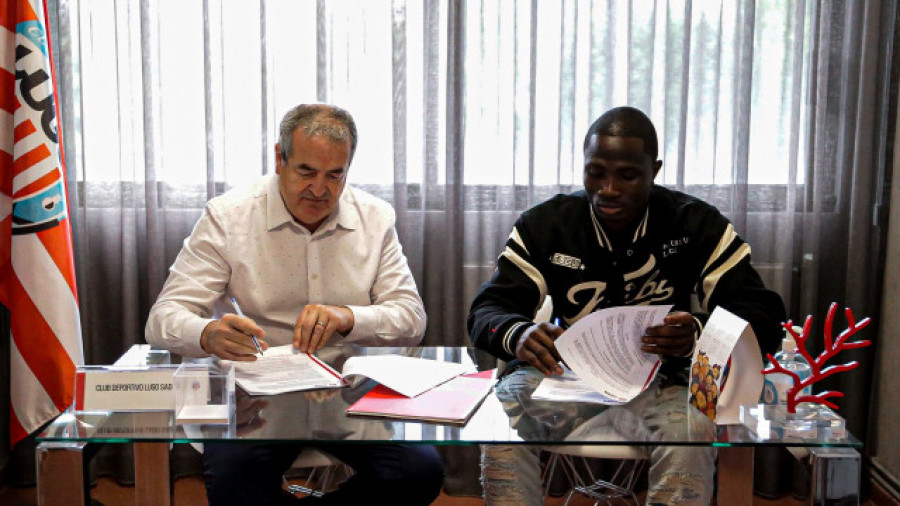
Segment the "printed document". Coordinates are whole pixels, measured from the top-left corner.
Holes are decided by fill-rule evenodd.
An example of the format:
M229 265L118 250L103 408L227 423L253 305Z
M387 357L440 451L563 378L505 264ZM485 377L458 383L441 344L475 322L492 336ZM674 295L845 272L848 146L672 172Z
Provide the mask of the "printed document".
M564 374L560 376L549 376L544 378L532 395L532 399L541 400L594 403L610 405L622 404L618 401L610 398L594 390L567 367L563 365Z
M328 388L339 388L347 384L346 378L352 375L365 376L407 397L414 397L454 377L473 370L471 366L420 358L395 355L356 356L347 359L340 374L316 357L299 351L289 344L270 348L254 362L232 362L235 368L235 381L250 395L268 395L294 391Z
M554 343L564 363L588 386L614 403L627 403L641 392L655 376L660 362L658 355L645 353L641 349L641 339L647 327L660 324L671 309L671 305L657 306L627 306L606 308L587 315L571 326Z
M709 418L719 424L739 423L740 405L757 404L763 383L761 354L755 334L748 322L721 307L717 307L710 316L699 338L693 354L688 401ZM724 391L726 370L728 378L728 392Z

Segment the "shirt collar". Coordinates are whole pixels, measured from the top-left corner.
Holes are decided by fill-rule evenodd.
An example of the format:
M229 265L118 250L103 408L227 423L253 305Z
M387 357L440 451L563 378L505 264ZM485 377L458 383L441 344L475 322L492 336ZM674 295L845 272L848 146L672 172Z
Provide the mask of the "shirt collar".
M358 228L361 222L354 192L349 185L345 185L338 203L337 212L328 217L316 232L323 233L339 227L350 230ZM273 174L266 188L267 204L266 222L267 232L287 224L291 224L300 227L286 207L280 193L277 174Z

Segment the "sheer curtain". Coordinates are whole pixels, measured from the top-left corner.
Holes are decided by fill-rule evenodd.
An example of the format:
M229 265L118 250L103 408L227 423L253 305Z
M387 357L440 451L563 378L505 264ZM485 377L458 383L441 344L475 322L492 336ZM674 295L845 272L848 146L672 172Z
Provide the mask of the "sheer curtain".
M518 212L557 193L581 187L582 138L592 120L611 106L630 104L647 111L659 130L663 169L656 182L702 197L720 208L753 247L753 259L768 285L782 294L795 321L811 313L819 322L832 299L861 315L877 316L884 208L896 79L892 64L896 0L853 2L836 1L538 0L346 0L229 2L222 0L58 0L50 1L62 119L87 363L108 363L143 337L145 317L181 244L209 198L274 170L273 148L280 115L299 102L320 101L341 104L356 117L361 139L348 181L390 201L397 210L399 234L430 316L425 344L467 345L464 322L471 295L489 276ZM838 387L857 392L840 401L854 433L864 438L872 348L857 352L864 365Z

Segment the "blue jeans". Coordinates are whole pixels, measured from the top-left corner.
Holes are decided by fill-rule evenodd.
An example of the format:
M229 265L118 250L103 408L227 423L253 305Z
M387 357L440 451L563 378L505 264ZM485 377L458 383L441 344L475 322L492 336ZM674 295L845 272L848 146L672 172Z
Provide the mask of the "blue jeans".
M282 476L288 470L304 446L295 444L211 443L206 443L203 457L207 494L210 506L284 505L302 503L330 505L361 504L376 502L404 505L428 505L439 495L444 476L442 462L434 446L417 446L362 444L323 444L316 447L340 459L356 472L335 491L318 498L309 497L299 500L282 489Z
M677 385L660 388L655 381L628 405L592 409L589 416L578 412L577 405L566 403L552 403L531 401L531 394L544 377L537 369L526 365L515 370L498 382L496 391L514 427L525 440L541 438L545 433L570 434L567 438L585 440L611 430L628 440L645 440L678 439L687 434L691 421L685 415L684 405L688 402L687 387ZM712 496L716 451L710 447L672 446L646 446L650 461L647 504L708 505ZM522 445L482 445L482 481L485 503L489 505L541 505L543 500L538 447ZM548 416L547 409L566 411L558 416ZM698 413L700 427L713 429ZM553 419L558 425L549 429L546 423Z

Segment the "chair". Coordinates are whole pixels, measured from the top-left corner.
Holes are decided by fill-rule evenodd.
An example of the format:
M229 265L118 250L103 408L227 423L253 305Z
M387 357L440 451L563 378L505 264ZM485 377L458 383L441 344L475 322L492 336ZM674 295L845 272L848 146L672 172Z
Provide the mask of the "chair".
M337 458L327 453L311 447L306 447L300 453L288 471L282 478L287 491L293 494L303 494L314 497L320 497L335 488L353 474L353 470ZM295 476L304 476L302 484L290 483L289 479Z
M562 470L571 488L564 504L569 503L576 492L583 494L595 500L594 504L607 503L617 498L630 498L636 504L640 504L634 492L636 482L647 462L647 456L641 447L625 445L560 445L542 447L549 455L542 476L545 491L549 489L550 482L558 468ZM607 481L595 476L587 459L615 459L621 461L612 477ZM534 318L535 322L549 321L552 314L552 301L548 295Z
M569 504L576 492L595 500L594 504L604 503L608 504L615 499L630 499L636 504L640 504L634 491L637 480L647 463L647 456L639 447L624 445L609 446L591 445L561 445L541 447L550 454L541 478L547 491L557 468L562 469L570 487L564 504ZM608 481L595 476L588 459L616 459L621 461L613 475Z

